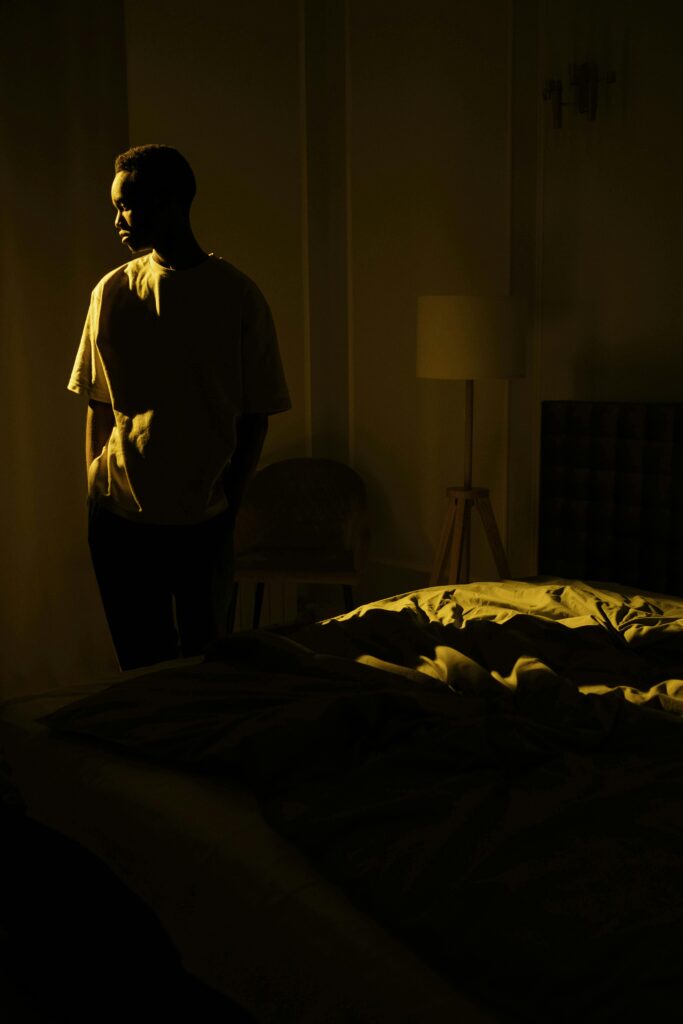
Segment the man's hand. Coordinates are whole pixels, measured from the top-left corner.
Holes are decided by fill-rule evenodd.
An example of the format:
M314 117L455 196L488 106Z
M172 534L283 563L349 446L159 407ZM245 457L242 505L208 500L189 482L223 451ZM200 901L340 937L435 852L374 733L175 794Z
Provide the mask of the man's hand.
M244 413L236 419L236 445L229 464L226 468L223 480L225 492L234 514L236 514L249 481L257 466L268 430L268 414Z
M85 444L86 464L86 473L88 474L93 461L102 451L108 441L115 423L114 413L110 404L92 400L88 404L86 427L86 440Z

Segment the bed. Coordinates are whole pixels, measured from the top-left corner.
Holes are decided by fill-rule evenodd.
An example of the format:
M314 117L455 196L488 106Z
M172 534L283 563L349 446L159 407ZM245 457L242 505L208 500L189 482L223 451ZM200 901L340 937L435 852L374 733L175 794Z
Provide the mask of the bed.
M94 851L155 913L179 950L186 969L266 1022L428 1022L665 1020L679 1016L683 913L683 601L675 543L681 406L549 402L544 409L541 496L541 577L420 590L379 601L286 636L260 632L237 633L207 658L176 662L69 692L39 694L6 703L0 721L2 752L31 815ZM553 558L569 569L569 550L583 577L552 572ZM594 543L599 524L610 543ZM657 555L668 542L671 558Z

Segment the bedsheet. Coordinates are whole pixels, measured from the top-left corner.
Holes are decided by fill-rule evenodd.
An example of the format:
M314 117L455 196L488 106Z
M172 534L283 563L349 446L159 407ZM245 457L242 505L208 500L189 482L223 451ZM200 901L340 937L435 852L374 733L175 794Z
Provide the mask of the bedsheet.
M680 996L683 909L683 723L678 715L681 699L683 604L674 598L565 581L546 580L422 590L368 606L298 632L296 642L253 634L236 635L204 663L187 670L157 672L71 705L47 719L51 728L143 758L213 777L237 779L256 795L268 823L302 851L368 915L382 923L444 976L508 1020L608 1021L639 1010L650 1019L666 1019Z
M436 1024L493 1024L489 1016L466 999L386 930L358 910L302 856L265 824L257 800L232 779L209 779L125 756L99 745L71 740L47 729L39 719L88 695L95 697L107 684L95 684L67 691L40 694L8 701L0 714L0 747L32 817L76 840L100 857L156 914L179 951L183 965L192 974L238 1001L259 1020L273 1024L372 1024L389 1019L400 1024L421 1024L425 1018ZM195 659L181 665L188 678L200 667ZM128 681L148 675L147 670L125 675Z
M683 599L614 585L538 577L534 579L428 588L368 604L354 611L301 630L296 638L319 652L338 655L406 674L409 669L447 683L461 685L471 678L480 686L484 678L479 668L512 688L538 671L559 675L575 684L582 693L603 693L617 688L630 703L656 703L670 710L683 711ZM570 638L556 625L575 631Z

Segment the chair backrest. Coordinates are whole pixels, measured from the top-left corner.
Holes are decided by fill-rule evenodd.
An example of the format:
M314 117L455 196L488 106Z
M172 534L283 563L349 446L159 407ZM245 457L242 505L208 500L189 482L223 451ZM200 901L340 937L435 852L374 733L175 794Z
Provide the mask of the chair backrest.
M337 461L317 458L295 458L272 463L256 473L250 482L238 514L235 532L235 549L237 554L263 549L334 549L354 552L354 565L359 571L366 558L369 536L366 491L363 481L353 469Z

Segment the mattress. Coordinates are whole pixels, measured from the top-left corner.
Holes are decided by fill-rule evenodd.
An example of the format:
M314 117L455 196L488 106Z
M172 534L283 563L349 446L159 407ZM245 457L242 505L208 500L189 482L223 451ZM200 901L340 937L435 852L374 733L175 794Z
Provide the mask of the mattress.
M152 908L170 933L189 971L234 998L263 1021L485 1020L616 1022L633 1009L654 1020L675 1015L682 978L679 935L683 922L683 601L666 595L603 584L548 578L421 590L387 599L298 631L295 642L261 633L234 635L207 660L159 667L92 692L41 696L9 703L1 719L0 742L32 814L97 852Z
M172 770L50 733L40 718L106 688L109 684L96 685L14 699L4 706L0 727L0 745L31 816L78 842L101 858L152 910L169 933L188 972L243 1005L258 1021L345 1024L386 1021L483 1024L492 1019L462 996L387 931L358 910L302 856L265 824L256 799L238 785Z

